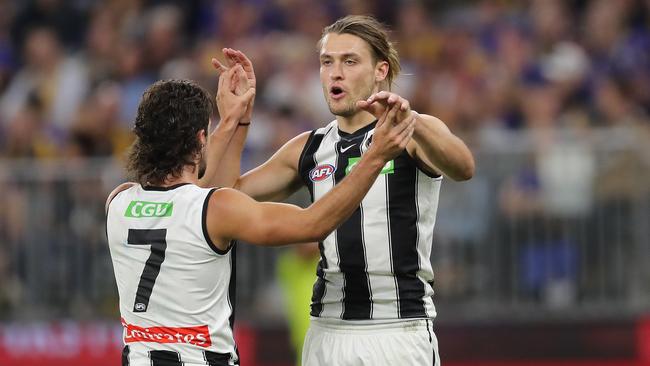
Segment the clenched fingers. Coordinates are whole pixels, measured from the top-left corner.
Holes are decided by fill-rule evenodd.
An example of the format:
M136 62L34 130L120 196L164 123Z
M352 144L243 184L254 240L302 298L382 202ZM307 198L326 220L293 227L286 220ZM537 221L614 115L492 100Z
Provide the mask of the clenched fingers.
M385 109L382 114L378 119L378 121L375 127L375 130L382 130L386 128L381 129L383 128L382 127L385 123L388 112L388 109Z
M379 129L383 131L389 131L394 125L395 115L396 117L397 112L397 108L390 108L385 110L382 116L379 120L376 126L376 129Z
M412 137L415 129L416 123L416 119L415 115L413 115L402 122L407 122L406 127L399 133L398 137L399 143L399 147L402 149L406 148L407 145Z
M395 133L399 135L400 134L401 134L408 128L415 123L415 117L414 115L410 115L410 116L398 123L394 128ZM399 108L395 107L393 109L397 110Z
M366 101L369 105L370 104L377 102L385 105L390 106L397 104L402 112L406 112L410 110L410 104L408 101L397 94L390 92L385 91L381 91L374 94Z

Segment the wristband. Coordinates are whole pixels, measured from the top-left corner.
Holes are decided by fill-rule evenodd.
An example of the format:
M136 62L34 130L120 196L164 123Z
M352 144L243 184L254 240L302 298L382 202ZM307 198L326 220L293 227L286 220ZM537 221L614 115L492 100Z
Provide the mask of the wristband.
M247 126L251 124L251 122L244 123L240 122L239 121L238 126Z

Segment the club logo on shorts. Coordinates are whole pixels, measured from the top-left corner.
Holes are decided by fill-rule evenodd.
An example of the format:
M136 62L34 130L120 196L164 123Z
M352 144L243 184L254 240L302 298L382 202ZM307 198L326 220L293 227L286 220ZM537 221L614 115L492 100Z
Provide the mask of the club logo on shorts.
M318 182L323 181L329 178L336 170L334 166L330 164L325 164L314 167L309 173L309 177L312 182Z

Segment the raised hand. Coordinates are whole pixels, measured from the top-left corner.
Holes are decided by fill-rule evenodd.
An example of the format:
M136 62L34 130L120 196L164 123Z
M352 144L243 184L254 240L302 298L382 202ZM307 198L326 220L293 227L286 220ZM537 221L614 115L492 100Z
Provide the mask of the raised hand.
M222 49L225 59L226 65L223 64L215 58L212 59L212 66L221 74L236 65L240 65L244 72L246 83L238 83L234 92L238 95L242 95L247 92L249 88L256 89L256 79L252 63L243 52L229 48ZM247 123L251 121L254 101L253 97L247 107L246 114L242 117L242 122Z
M381 91L372 95L366 100L359 101L356 103L357 107L372 114L377 118L380 118L389 107L398 106L399 111L397 117L398 120L404 120L411 114L410 103L404 98L395 93L385 91Z
M399 104L393 104L390 108L385 108L376 125L372 139L372 143L367 153L378 154L385 162L395 158L405 149L413 134L415 127L416 116L410 113L402 121L398 117L401 110Z
M217 91L216 100L220 121L209 136L211 142L208 146L208 155L205 173L198 183L203 187L222 186L232 187L239 176L241 155L248 129L244 126L250 123L250 114L256 90L254 87L250 87L249 79L242 65L236 63L234 58L226 56L226 63L231 66L225 66L213 58L212 63L220 77ZM228 55L232 53L224 50L224 54Z
M229 62L234 63L231 65L237 64L241 65L245 73L248 84L250 88L256 88L256 79L252 63L242 51L226 48L223 53L228 57Z
M243 69L241 65L235 65L222 72L219 79L219 84L216 98L217 106L222 123L233 124L237 124L242 121L247 112L248 107L255 96L255 88L249 88L242 94L236 94L237 90L242 83L246 84L246 77Z

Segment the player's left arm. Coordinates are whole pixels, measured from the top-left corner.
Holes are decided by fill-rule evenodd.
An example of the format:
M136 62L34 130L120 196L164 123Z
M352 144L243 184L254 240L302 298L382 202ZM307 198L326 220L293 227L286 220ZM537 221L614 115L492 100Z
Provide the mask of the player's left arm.
M367 100L357 102L357 106L377 116L381 115L387 108L397 104L400 108L399 119L404 119L410 114L416 114L416 125L413 137L407 147L408 153L422 164L424 168L432 173L441 173L457 181L468 180L473 176L475 168L474 159L471 152L464 142L452 133L443 121L430 115L417 113L411 110L409 101L395 93L383 91L374 94Z
M475 166L474 159L471 152L464 142L452 133L443 121L431 115L421 114L412 111L416 116L416 127L410 145L407 149L412 156L423 164L425 168L433 172L439 172L457 181L469 180L474 174Z

